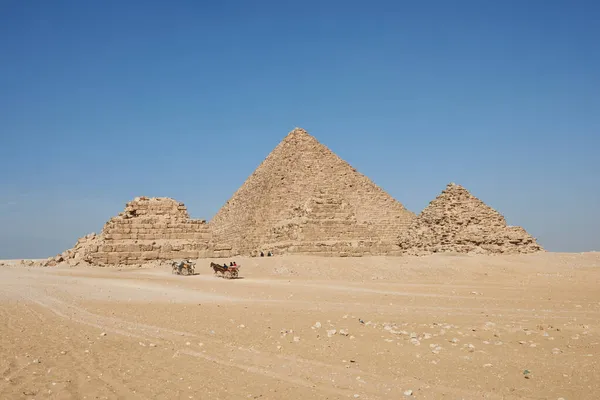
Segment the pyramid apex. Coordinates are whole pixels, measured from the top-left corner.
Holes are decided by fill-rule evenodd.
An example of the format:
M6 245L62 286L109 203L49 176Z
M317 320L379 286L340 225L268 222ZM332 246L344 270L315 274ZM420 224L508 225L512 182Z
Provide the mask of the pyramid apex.
M295 127L293 130L288 133L288 136L298 136L305 135L310 136L306 130L302 128L298 127Z
M305 143L318 141L304 129L299 127L297 127L290 131L287 135L282 142L285 143L292 143L296 144L301 143Z
M449 182L451 183L447 184L445 191L468 191L468 190L459 184L458 184L454 182Z

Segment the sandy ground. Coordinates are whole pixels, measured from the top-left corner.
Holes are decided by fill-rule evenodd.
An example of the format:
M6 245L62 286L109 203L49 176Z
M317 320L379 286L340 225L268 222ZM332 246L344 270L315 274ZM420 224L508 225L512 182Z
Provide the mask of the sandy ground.
M600 253L574 254L546 254L495 257L463 256L336 258L289 257L237 259L243 279L229 280L214 277L206 259L198 261L198 276L172 276L169 267L132 269L102 268L48 268L19 266L16 262L5 262L0 271L0 399L389 399L600 399Z

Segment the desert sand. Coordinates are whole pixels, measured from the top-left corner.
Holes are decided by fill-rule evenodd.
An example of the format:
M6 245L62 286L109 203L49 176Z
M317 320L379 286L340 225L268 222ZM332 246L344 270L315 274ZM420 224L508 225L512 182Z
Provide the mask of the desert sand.
M524 255L474 256L446 254L421 257L324 258L301 256L238 258L242 279L230 280L214 277L208 260L198 260L196 276L173 276L168 265L144 268L30 267L6 260L0 268L0 398L5 399L395 399L598 399L600 395L600 289L600 253L568 254L540 253Z

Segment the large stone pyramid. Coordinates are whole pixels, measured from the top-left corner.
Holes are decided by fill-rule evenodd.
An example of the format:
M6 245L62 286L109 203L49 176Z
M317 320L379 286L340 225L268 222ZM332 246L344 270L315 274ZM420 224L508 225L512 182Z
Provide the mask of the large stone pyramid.
M544 250L533 237L528 234L523 228L508 226L503 216L477 198L473 196L462 186L450 183L438 197L431 202L411 224L409 228L400 234L399 243L403 253L417 255L438 252L480 253L484 254L503 253L530 253Z
M287 253L307 253L323 255L343 255L386 254L398 249L397 236L415 218L414 214L361 174L302 129L296 128L278 145L215 216L210 224L213 235L213 248L218 251L230 250L232 254L253 255L262 250L266 252L270 250L276 254Z

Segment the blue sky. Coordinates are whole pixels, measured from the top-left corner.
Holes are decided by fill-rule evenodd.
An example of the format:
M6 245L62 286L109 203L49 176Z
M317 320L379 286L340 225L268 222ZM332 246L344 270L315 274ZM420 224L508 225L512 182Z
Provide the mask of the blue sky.
M0 9L0 258L48 257L72 246L80 235L101 230L105 221L122 210L126 202L139 195L172 197L184 202L193 217L210 219L286 134L297 125L304 128L414 212L422 210L449 182L459 183L505 215L510 224L523 226L551 251L600 250L600 46L600 3L593 1L302 1L104 1L100 2L3 0Z

